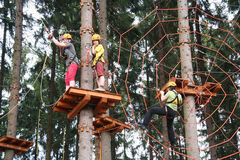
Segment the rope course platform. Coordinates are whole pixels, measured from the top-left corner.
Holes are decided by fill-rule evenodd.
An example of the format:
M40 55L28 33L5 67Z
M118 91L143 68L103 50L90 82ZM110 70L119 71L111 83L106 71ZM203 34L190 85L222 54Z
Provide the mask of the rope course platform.
M194 95L198 97L201 97L201 104L205 103L212 97L216 97L217 94L216 94L219 89L221 89L221 85L220 83L206 82L203 86L199 86L191 84L188 83L191 82L187 79L181 78L172 78L168 81L170 82L171 81L175 82L177 86L176 87L176 91L182 94L187 95ZM167 83L166 83L161 90L164 91L167 89ZM161 92L157 93L156 98L160 98L160 93Z
M70 119L74 118L84 107L88 105L93 106L94 110L93 111L93 115L95 116L99 116L106 113L106 112L110 107L114 107L115 106L115 102L121 101L121 95L114 94L106 92L94 91L80 88L70 87L60 98L57 102L53 107L53 111L67 114L67 118Z
M2 152L6 150L6 149L10 149L14 150L14 153L19 155L23 153L21 152L27 152L29 148L29 147L33 146L34 143L32 141L28 141L20 139L15 138L13 137L5 136L0 138L0 152Z
M104 131L109 131L111 136L112 136L117 133L122 131L124 129L128 129L128 131L131 127L131 126L126 124L122 122L117 120L110 117L101 117L99 118L93 122L94 130L93 134L97 137L99 137L100 133Z

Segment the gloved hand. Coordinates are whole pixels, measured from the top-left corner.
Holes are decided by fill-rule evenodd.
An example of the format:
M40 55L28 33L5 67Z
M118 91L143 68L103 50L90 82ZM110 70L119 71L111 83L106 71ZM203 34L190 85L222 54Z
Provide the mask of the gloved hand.
M49 37L51 40L53 38L52 34L49 34L48 38Z
M163 95L164 95L164 91L160 91L160 94Z

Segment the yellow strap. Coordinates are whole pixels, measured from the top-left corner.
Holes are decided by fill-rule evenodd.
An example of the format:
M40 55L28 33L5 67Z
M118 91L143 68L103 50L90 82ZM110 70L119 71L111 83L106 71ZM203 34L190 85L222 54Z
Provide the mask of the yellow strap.
M38 142L39 132L39 128L40 114L41 110L39 109L38 119L37 130L36 144L36 155L38 155Z

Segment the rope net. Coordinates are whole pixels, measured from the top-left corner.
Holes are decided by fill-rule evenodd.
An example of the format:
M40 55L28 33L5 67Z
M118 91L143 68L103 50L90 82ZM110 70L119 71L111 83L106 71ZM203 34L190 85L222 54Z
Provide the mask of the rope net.
M197 7L186 8L189 13L189 29L185 26L178 27L178 22L180 21L177 17L178 10L184 10L179 8L171 9L154 9L135 25L123 33L119 33L115 26L111 26L119 35L119 39L118 54L115 54L115 68L111 74L112 84L118 94L117 86L126 86L120 91L126 93L127 97L122 97L128 104L121 104L124 113L128 121L134 128L133 132L139 136L141 141L149 147L158 158L165 159L168 155L163 152L168 150L170 155L183 158L196 159L187 155L187 150L200 150L200 157L210 159L213 153L222 153L219 159L237 158L240 152L238 145L239 137L239 126L233 125L239 118L239 92L237 84L239 84L239 50L240 38L239 34L240 26L237 22L240 15L238 15L232 20L226 20L218 18L207 13L200 9ZM158 90L172 77L181 78L181 64L189 60L180 58L180 48L186 45L191 46L193 73L188 77L193 77L190 82L195 85L203 85L207 82L220 83L221 87L216 97L211 97L204 101L200 95L195 95L195 107L190 110L195 111L197 116L198 140L199 147L193 148L186 148L184 132L184 125L188 123L195 123L185 121L183 114L183 105L178 108L178 114L175 118L174 123L177 145L176 149L172 150L169 146L169 142L163 131L161 119L165 117L152 118L150 125L151 131L147 132L143 131L138 127L137 122L142 122L144 115L150 107L159 102L155 97ZM187 42L184 42L178 38L182 30L186 30L190 35L191 39ZM138 30L143 27L146 30ZM124 66L123 62L129 62ZM187 95L183 94L184 100ZM171 30L170 28L176 28Z

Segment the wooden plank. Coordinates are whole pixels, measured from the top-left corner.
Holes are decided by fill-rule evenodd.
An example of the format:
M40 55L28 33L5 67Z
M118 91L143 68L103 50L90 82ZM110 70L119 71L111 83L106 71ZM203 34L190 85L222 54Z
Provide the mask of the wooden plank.
M66 94L64 94L62 98L64 100L72 101L76 101L80 98Z
M101 98L105 98L115 101L121 101L122 98L121 95L112 94L103 92L99 92L88 90L78 88L72 87L70 87L68 91L69 94L74 95L82 96L87 95L91 95L89 96L96 98L94 97Z
M176 78L176 82L175 82L177 86L177 87L181 88L185 88L187 85L188 87L188 85L190 81L188 79L182 78ZM174 81L175 78L172 78L171 81Z
M125 128L121 126L118 127L118 128L110 132L111 137L112 136L119 132L120 132Z
M67 110L56 107L54 107L53 110L54 112L58 112L62 113L67 114L70 112L68 111Z
M111 123L113 124L109 124L102 127L96 129L95 132L98 133L105 131L107 131L115 127L115 123Z
M91 99L91 96L88 94L86 94L82 100L76 105L70 113L68 113L67 118L70 119L74 118L80 111L80 110L86 106Z
M97 104L93 112L94 115L99 115L99 112L105 108L103 107L107 105L107 98L101 98L99 102Z
M23 153L20 151L15 151L14 153L18 155L21 155Z
M67 109L71 109L75 106L70 105L67 103L61 101L60 100L57 104L58 107Z
M106 117L102 118L106 121L111 122L117 123L116 124L124 127L125 128L130 129L131 127L130 126L125 124L125 123L115 119L108 117Z
M0 142L6 141L7 140L7 136L2 137L0 138Z
M104 124L101 120L97 120L93 122L93 125L96 126L103 126Z
M2 143L1 141L0 146L1 147L9 149L17 150L27 152L28 150L28 148L26 148L14 145L10 144Z

